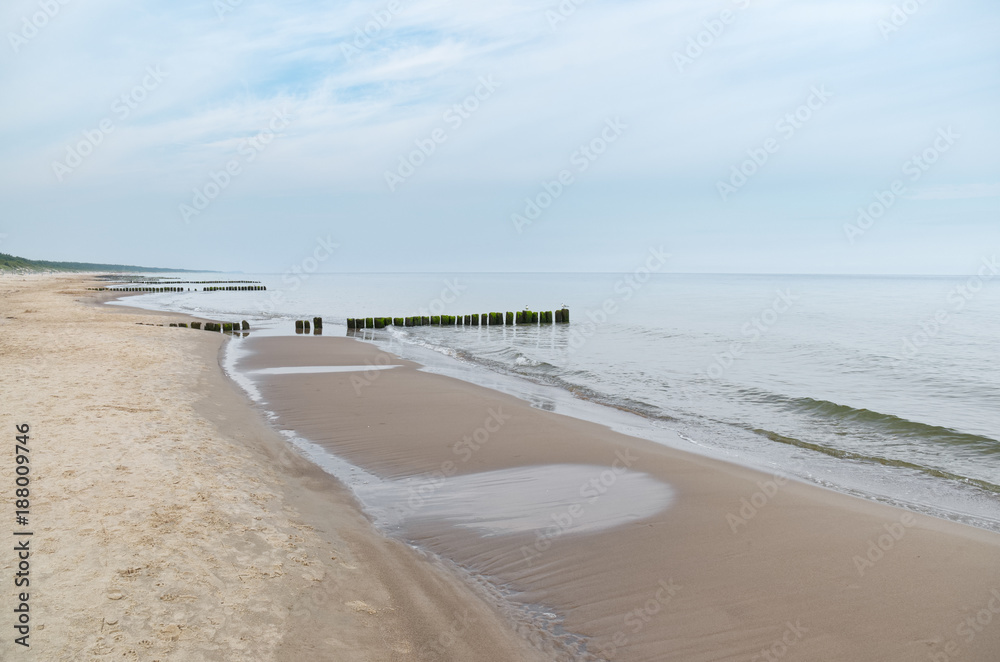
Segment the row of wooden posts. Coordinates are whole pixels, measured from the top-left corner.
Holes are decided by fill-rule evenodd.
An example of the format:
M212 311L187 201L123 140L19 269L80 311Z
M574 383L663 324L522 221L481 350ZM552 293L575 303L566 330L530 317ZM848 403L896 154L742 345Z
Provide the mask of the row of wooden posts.
M109 291L132 292L182 292L186 289L182 287L141 287L115 288L99 287L101 288L87 288L88 290L97 291Z
M251 285L249 286L237 286L215 287L217 286L209 287L205 287L201 290L203 291L265 291L267 286L257 285Z
M249 280L213 280L191 281L171 280L169 284L259 284L261 281ZM133 282L143 282L141 281L130 281Z
M310 333L310 320L296 320L295 325L296 333ZM322 333L323 322L321 317L314 317L312 320L312 328L314 328L317 335Z
M457 316L446 315L434 316L419 316L395 318L391 317L347 318L347 329L379 329L391 326L413 327L418 326L498 326L531 325L558 323L569 323L570 319L568 307L554 311L532 311L528 310L502 313L498 312Z
M200 323L202 322L183 323L169 323L169 327L191 328L197 330L204 330L212 332L234 333L241 331L250 331L250 325L245 319L241 322L225 323L208 322ZM155 326L163 326L162 324L158 325L140 323L136 324Z
M168 279L121 279L111 277L100 279L112 283L134 285L160 285L165 284L169 285L190 284L260 284L260 281L250 280L217 280L187 281Z
M184 292L186 288L180 287L115 287L111 288L103 287L98 288L87 288L88 290L97 291L130 292ZM248 286L205 287L201 290L207 292L216 291L265 291L267 286L259 286L252 285Z

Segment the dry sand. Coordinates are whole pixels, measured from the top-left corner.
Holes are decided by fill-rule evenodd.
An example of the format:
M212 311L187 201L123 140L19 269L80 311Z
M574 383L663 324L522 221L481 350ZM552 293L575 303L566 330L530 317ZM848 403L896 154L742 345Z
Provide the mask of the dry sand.
M284 366L351 366L395 364L399 367L366 374L355 372L260 376L257 383L282 428L292 429L367 470L396 481L398 503L417 478L437 473L442 478L426 492L429 506L417 502L399 533L499 584L520 592L519 598L564 616L563 628L589 637L589 659L639 660L838 660L884 662L924 660L1000 661L1000 535L866 501L618 434L604 427L537 409L499 392L419 370L369 344L343 338L289 337L244 340L251 353L239 362L242 370L256 370ZM616 466L645 474L674 489L674 502L667 508L608 529L576 533L568 507L595 508L607 499L617 499L626 512L640 511L656 490L608 470ZM505 493L488 472L553 464L537 473L563 471L569 464L580 477L572 489L520 480ZM552 521L514 531L489 531L506 503L546 503ZM459 494L476 513L462 513L441 503L444 494ZM605 494L587 499L579 491L591 478L601 482ZM503 424L487 424L491 411L502 412ZM491 427L471 445L461 440Z
M377 534L344 487L291 451L217 365L222 335L187 329L135 324L183 321L183 317L84 305L86 280L78 276L0 277L0 427L9 446L0 458L0 492L3 496L0 566L0 660L410 660L444 640L442 660L546 660L527 645L489 603L453 575L405 545ZM14 644L13 459L15 424L31 425L31 651Z

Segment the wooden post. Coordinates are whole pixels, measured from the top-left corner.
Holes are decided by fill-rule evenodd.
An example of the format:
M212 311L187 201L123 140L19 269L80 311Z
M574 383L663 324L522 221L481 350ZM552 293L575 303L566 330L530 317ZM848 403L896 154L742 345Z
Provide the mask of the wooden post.
M313 320L313 326L317 329L321 329L323 325L322 318L320 317L314 317ZM244 329L245 330L249 328L248 326L245 326Z
M303 321L301 320L296 320L295 324L296 332L300 334L303 330Z
M244 319L241 324L242 328L243 331L247 331L250 330L250 326L248 322Z

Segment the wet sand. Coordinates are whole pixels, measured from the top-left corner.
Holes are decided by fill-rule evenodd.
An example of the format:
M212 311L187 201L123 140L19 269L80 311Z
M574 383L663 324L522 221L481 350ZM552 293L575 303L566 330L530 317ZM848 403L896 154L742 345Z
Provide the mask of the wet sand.
M238 362L241 372L285 367L341 366L342 370L253 375L254 381L281 429L293 430L383 480L362 490L376 509L386 509L393 533L456 563L473 577L485 577L531 608L520 614L527 632L546 621L578 659L641 660L996 660L1000 634L1000 535L904 511L618 434L602 426L534 408L513 397L447 377L419 371L417 366L350 338L288 337L238 340L249 353ZM364 373L357 366L398 366Z

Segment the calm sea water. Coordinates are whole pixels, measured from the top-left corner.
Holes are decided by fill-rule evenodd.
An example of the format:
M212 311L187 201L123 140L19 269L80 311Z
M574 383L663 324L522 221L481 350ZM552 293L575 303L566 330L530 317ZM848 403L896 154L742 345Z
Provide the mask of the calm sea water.
M346 317L458 314L570 307L572 324L489 328L423 327L363 331L356 336L444 372L519 394L544 407L549 393L569 394L607 408L609 421L623 410L633 413L627 431L657 440L664 429L679 432L692 450L791 475L839 490L1000 531L1000 378L995 361L1000 329L1000 286L986 277L899 277L565 274L315 274L310 276L183 274L181 280L241 278L263 281L269 291L157 294L128 299L128 303L225 319L247 319L264 333L291 333L294 318L324 316L324 334L347 334Z

